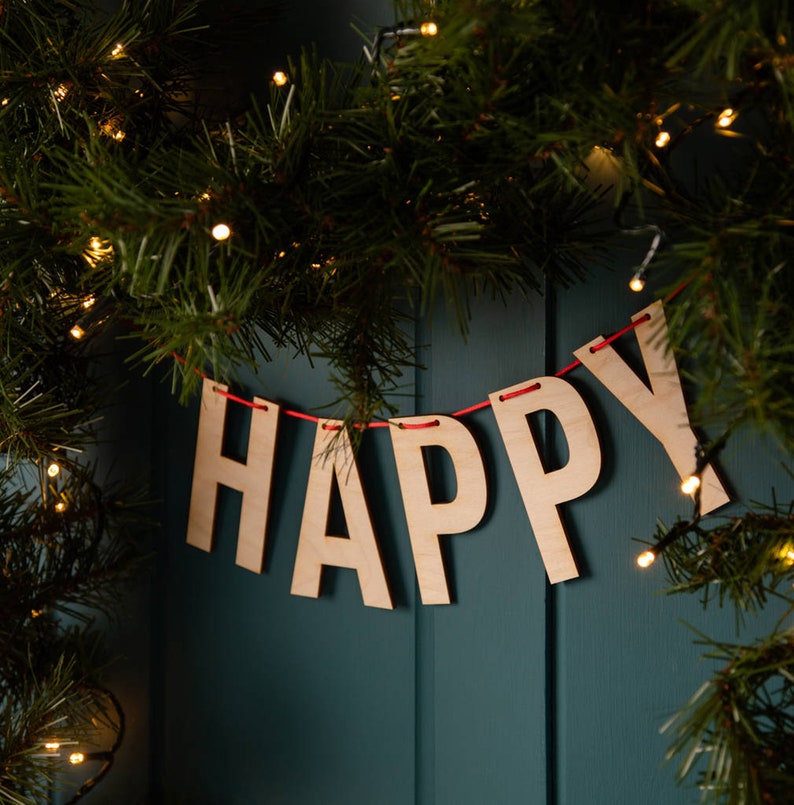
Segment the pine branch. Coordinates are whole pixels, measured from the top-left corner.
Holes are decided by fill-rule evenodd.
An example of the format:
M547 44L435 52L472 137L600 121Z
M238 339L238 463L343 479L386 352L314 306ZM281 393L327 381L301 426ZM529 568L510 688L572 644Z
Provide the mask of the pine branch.
M777 594L781 587L790 588L794 582L794 517L790 510L775 505L728 518L712 517L707 520L679 521L675 538L662 554L670 584L667 593L699 593L704 607L715 599L720 607L730 602L736 609L738 617L747 612L758 614L768 602L769 596ZM670 531L661 524L656 532L656 541L665 539ZM705 528L707 522L714 524Z
M136 529L143 520L134 500L121 488L101 490L95 485L92 468L72 467L42 489L37 474L30 476L21 470L3 472L0 485L0 598L5 616L0 627L1 687L12 689L23 683L31 661L39 668L55 661L54 653L71 652L85 640L77 632L69 630L60 619L66 614L73 622L89 626L99 612L111 615L118 605L126 581L130 580L140 563L141 551L135 540Z
M104 717L104 705L91 688L84 685L76 660L61 655L52 665L31 667L25 682L12 691L4 690L0 708L0 799L16 805L36 805L47 800L53 787L64 784L61 778L65 770L59 749L45 749L45 742L66 748L90 741L97 729L94 724Z
M724 663L723 667L693 695L685 707L661 729L673 737L666 759L682 758L677 773L680 781L696 775L701 793L701 802L717 805L784 805L789 801L794 782L794 639L790 629L748 646L712 643L715 649L706 656Z

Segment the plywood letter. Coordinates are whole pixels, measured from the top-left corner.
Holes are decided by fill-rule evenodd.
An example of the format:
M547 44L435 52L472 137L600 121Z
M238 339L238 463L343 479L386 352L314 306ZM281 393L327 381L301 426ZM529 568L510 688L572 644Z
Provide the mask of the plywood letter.
M319 598L323 565L356 569L365 605L393 610L393 605L357 466L346 431L340 429L341 422L333 420L322 420L318 423L291 588L291 594ZM334 476L338 486L349 537L328 535L327 531Z
M455 534L470 530L479 524L485 512L487 501L487 487L484 467L477 444L468 429L459 421L447 416L420 416L390 420L390 430L421 597L424 604L450 604L450 597L439 542L440 534ZM457 491L454 501L432 502L422 448L427 446L440 446L448 452L455 468Z
M489 395L496 419L550 582L555 583L574 578L579 575L557 505L581 496L591 489L600 475L601 453L597 431L584 401L574 387L560 378L542 376ZM565 466L547 472L541 457L541 449L528 423L528 415L539 410L549 410L557 417L567 441L569 457Z
M252 408L247 457L244 463L222 455L227 399L214 390L227 391L227 387L206 378L203 384L186 542L205 551L211 551L214 543L215 515L218 484L240 491L242 496L236 558L236 564L257 573L262 572L271 483L279 410L277 404L255 397L253 402L260 407Z
M691 475L695 468L695 451L698 441L691 428L676 363L669 346L667 325L661 300L657 301L633 316L631 320L636 321L647 316L648 320L637 326L635 332L648 376L650 390L610 345L592 349L604 341L602 337L597 338L575 351L575 355L662 444L682 480ZM701 513L707 513L727 503L730 499L712 467L708 466L701 475Z

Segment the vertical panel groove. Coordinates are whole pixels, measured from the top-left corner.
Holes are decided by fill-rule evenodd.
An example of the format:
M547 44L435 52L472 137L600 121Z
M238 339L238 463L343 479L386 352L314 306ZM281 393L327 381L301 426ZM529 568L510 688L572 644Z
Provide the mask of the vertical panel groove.
M435 692L433 666L434 642L434 624L432 610L422 606L418 584L414 584L415 625L415 796L415 805L433 805L435 800L434 791L434 716L433 705Z
M435 801L434 789L435 735L434 703L435 699L434 672L434 657L435 651L433 609L423 606L418 584L414 576L414 698L415 749L414 770L415 789L414 793L415 805L433 805ZM431 372L431 350L420 348L422 352L419 368L414 369L414 414L424 412L426 405L428 378ZM415 345L427 344L427 335L422 317L417 315L415 326Z
M558 746L557 723L557 669L556 588L546 580L544 617L545 649L545 730L546 760L546 805L557 805L557 754ZM555 297L554 290L547 281L544 296L544 374L551 375L555 372L554 363L556 356ZM551 421L552 414L548 412L545 430L545 451L547 456L552 456L554 431Z

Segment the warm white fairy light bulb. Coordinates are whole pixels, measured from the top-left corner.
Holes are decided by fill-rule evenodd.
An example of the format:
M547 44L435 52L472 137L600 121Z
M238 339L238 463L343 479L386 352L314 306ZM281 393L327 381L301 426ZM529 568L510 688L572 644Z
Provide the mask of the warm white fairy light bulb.
M289 80L287 75L284 71L278 70L273 73L272 77L273 83L277 86L285 86Z
M59 501L54 504L54 509L57 513L61 513L65 512L67 508L67 504L63 501Z
M75 324L70 330L70 335L76 340L81 340L85 335L85 331L79 325Z
M718 115L717 124L720 128L727 128L735 121L737 114L733 108L726 108Z
M101 261L112 258L113 252L113 244L108 240L104 240L97 236L92 236L83 254L84 259L88 262L91 267L97 266Z
M631 279L629 283L629 287L632 291L637 292L641 292L645 287L645 278L641 274L637 273Z
M211 231L212 237L219 241L227 240L231 235L231 229L227 224L223 223L219 223L214 226Z
M691 495L700 487L701 483L700 478L696 475L691 475L682 481L681 486L681 491L685 494Z
M116 58L121 57L124 53L124 47L123 43L119 42L114 47L111 52L111 57Z
M423 22L420 26L420 33L424 36L433 36L437 35L438 31L438 27L436 23L432 21Z
M77 765L81 764L85 761L85 757L84 753L77 751L79 752L74 752L70 754L69 758L69 762L73 765Z
M60 748L60 743L57 741L49 741L44 744L44 748L50 751L58 751Z
M669 144L671 140L671 136L669 132L663 130L659 132L655 140L655 145L659 148L663 148Z
M639 567L644 569L650 567L654 562L656 558L656 554L651 550L646 550L637 557L636 562Z
M119 142L124 141L126 134L122 127L122 118L117 117L104 122L100 127L101 133Z
M58 476L61 470L60 465L56 462L51 462L47 469L47 473L50 478L54 478Z

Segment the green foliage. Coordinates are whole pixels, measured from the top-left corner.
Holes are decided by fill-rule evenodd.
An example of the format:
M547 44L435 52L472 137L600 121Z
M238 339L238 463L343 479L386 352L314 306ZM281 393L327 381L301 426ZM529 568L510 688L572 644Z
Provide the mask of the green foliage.
M0 801L19 803L42 803L49 788L57 783L64 770L64 754L46 750L44 744L55 739L63 746L83 747L106 717L106 696L99 693L98 680L108 660L102 646L101 633L92 626L98 613L112 614L121 594L121 584L131 577L140 559L130 528L137 519L133 500L120 489L98 489L92 468L75 464L52 479L43 468L20 463L0 474L0 602L4 615L0 629Z
M140 358L156 362L174 351L184 360L173 365L189 392L203 367L227 381L240 361L252 362L256 330L304 352L329 355L354 416L367 420L383 410L403 371L414 364L413 349L402 322L406 310L424 311L440 292L465 330L470 294L541 290L545 279L564 284L583 278L602 234L584 224L594 198L582 180L577 148L549 141L542 104L526 116L527 59L545 58L559 43L557 35L538 39L548 22L528 13L518 28L508 6L475 4L465 9L445 8L449 38L416 39L368 80L364 65L340 71L308 54L290 68L292 84L253 104L247 117L224 123L181 110L178 124L172 110L186 87L159 82L138 54L149 53L140 20L130 44L115 56L105 47L125 25L124 13L101 25L95 35L103 44L80 52L79 62L93 64L88 85L61 63L66 47L39 69L57 89L68 78L68 91L51 103L49 120L41 102L38 136L6 164L4 186L26 190L17 203L46 231L57 232L63 250L78 255L96 237L114 249L95 281L114 291L126 318L136 323L145 339ZM126 99L115 114L82 102L107 96L106 83ZM218 221L232 225L232 238L217 244L209 232ZM175 20L164 28L173 51L183 32ZM0 111L13 128L22 109L15 101ZM472 62L468 55L472 41L483 54ZM553 113L561 127L571 129L565 115Z
M673 313L677 346L696 360L703 421L751 419L791 438L789 339L769 336L790 329L787 259L791 225L791 172L786 168L792 131L786 64L790 25L786 9L718 11L714 4L596 5L473 1L435 4L436 37L417 34L428 6L402 7L409 32L382 39L374 62L336 67L309 52L289 66L290 83L252 100L246 113L229 120L196 98L201 95L200 55L213 36L201 29L199 5L158 2L124 5L118 13L98 18L81 5L7 5L0 21L10 45L0 55L2 171L9 250L5 265L23 288L34 248L40 261L73 268L57 286L73 294L113 292L118 314L139 327L142 362L167 365L186 395L195 390L202 370L228 383L241 363L254 364L263 339L330 359L351 419L367 420L391 411L388 399L416 359L403 317L424 312L441 295L465 333L472 295L541 292L548 281L564 287L595 272L617 228L594 222L600 190L587 179L586 159L596 145L612 151L623 215L654 214L674 245L665 258L674 281L689 283ZM708 181L692 182L692 153L708 134L722 142ZM96 237L106 246L102 261L79 268L80 258ZM730 106L738 116L729 128L714 127L720 109ZM221 221L232 227L231 238L217 243L210 232ZM644 187L655 197L651 207L631 207ZM674 138L665 149L654 144L662 128Z
M794 580L794 521L790 506L784 510L776 504L770 507L759 506L738 516L702 518L697 511L691 520L680 520L668 529L661 524L656 531L655 550L661 552L670 583L668 594L699 593L704 608L713 602L734 607L738 629L749 614L760 615L772 600L786 606L772 634L750 645L720 643L702 639L714 648L704 658L720 661L721 666L661 729L672 736L666 759L678 761L677 777L681 781L696 777L702 802L717 805L743 805L788 802L794 781L794 770L791 765L794 729L794 644L791 627L782 627L794 609L791 591Z
M788 511L780 511L773 507L767 510L761 508L728 518L717 517L679 522L673 528L675 538L662 554L671 586L668 593L699 592L704 607L714 600L721 606L730 603L740 616L744 613L758 614L768 602L770 594L778 594L788 601L787 591L794 585L794 516ZM669 539L671 531L659 525L657 540ZM787 593L777 593L782 586Z
M667 758L680 757L679 777L683 779L696 772L702 793L701 801L734 805L757 803L784 805L789 802L794 784L794 637L789 630L771 636L751 646L717 644L706 657L720 661L722 666L712 679L702 685L680 712L664 726L663 731L672 733L672 740Z
M63 770L63 764L58 762L59 751L45 749L44 745L57 737L59 745L64 748L84 743L93 730L92 719L102 715L103 708L91 689L78 683L77 668L74 660L60 657L44 675L31 668L21 683L12 690L4 689L0 709L0 760L3 770L0 776L0 801L17 805L35 805L47 801Z

